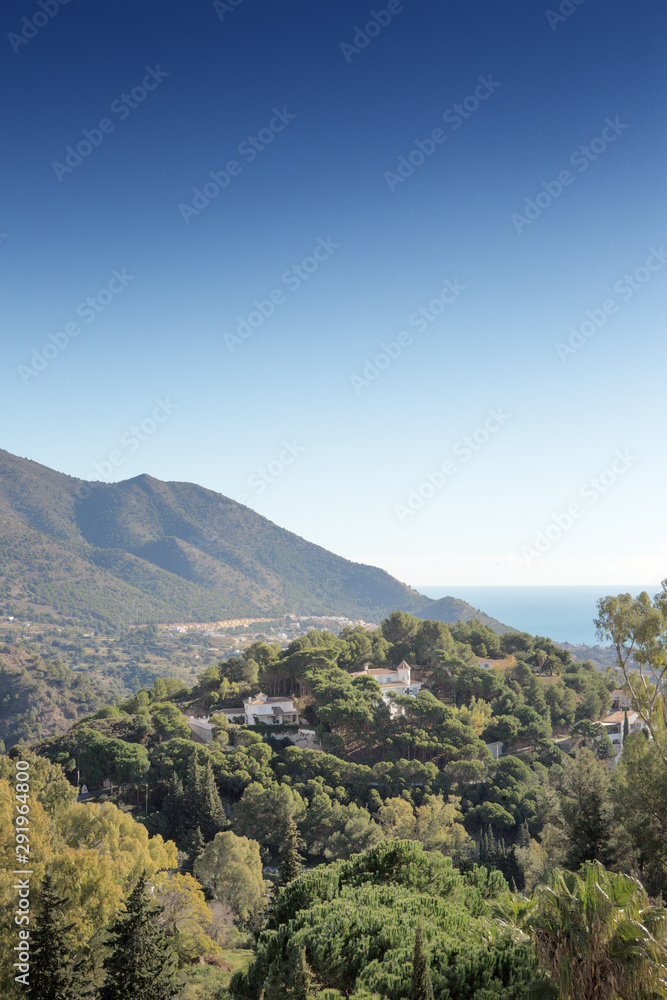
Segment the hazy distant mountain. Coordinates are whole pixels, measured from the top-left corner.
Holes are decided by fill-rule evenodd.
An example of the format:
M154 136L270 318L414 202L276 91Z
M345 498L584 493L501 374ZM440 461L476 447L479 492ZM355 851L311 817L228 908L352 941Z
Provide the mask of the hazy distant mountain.
M145 474L117 484L87 483L0 450L0 607L14 606L27 615L47 612L82 619L96 618L113 624L183 620L204 621L229 617L289 613L336 614L376 621L396 608L423 618L447 621L477 617L502 631L506 627L452 596L432 601L377 568L348 561L279 527L245 506L193 483L162 482Z

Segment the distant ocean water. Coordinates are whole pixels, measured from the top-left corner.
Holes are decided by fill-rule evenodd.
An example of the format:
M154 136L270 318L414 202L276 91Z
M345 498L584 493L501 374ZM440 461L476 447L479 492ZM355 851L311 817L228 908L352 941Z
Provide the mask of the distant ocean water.
M505 624L526 632L551 638L555 641L589 645L608 644L596 637L593 621L597 614L596 603L600 597L628 592L635 595L645 590L652 597L661 590L660 584L641 586L416 586L419 592L433 599L449 596L458 598Z

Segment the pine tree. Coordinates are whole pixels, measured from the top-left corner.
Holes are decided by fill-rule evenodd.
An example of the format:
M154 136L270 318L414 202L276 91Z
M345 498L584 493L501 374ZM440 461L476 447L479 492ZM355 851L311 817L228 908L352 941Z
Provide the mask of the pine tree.
M429 960L423 945L423 935L421 923L418 923L416 934L413 957L412 1000L434 1000L434 996L430 972Z
M293 977L291 996L291 1000L311 1000L312 994L311 989L312 973L307 963L305 946L300 952L297 960Z
M206 842L214 839L215 835L225 829L228 824L226 816L215 781L211 763L209 758L199 788L199 795L198 810L196 814L196 818Z
M190 869L193 869L196 861L204 850L206 843L201 831L199 824L191 835L188 851L188 858Z
M162 909L152 905L146 888L147 878L145 873L140 876L126 903L126 909L111 926L111 951L103 963L107 978L99 994L99 1000L171 1000L180 990L177 973L177 960L164 932L157 924L156 919Z
M62 916L62 907L68 897L60 896L55 892L51 875L47 873L42 884L42 898L34 930L31 934L31 954L29 984L26 995L31 1000L80 1000L86 995L85 982L82 978L80 964L73 960L69 935L74 925L65 923Z
M210 759L208 759L204 770L198 763L197 750L193 748L188 765L187 774L182 796L180 820L175 824L181 835L181 840L186 839L188 833L199 826L205 842L213 840L216 834L225 829L228 825L226 814L217 788Z
M303 859L299 853L298 848L299 835L297 827L293 817L289 817L280 854L280 861L278 879L278 886L283 887L302 874Z
M186 807L183 783L174 772L168 783L162 805L162 811L168 825L169 836L180 842L188 825L184 820Z
M263 993L265 1000L284 1000L288 994L285 980L284 969L280 959L276 957L270 966L264 984Z
M194 824L201 801L201 770L198 763L196 748L193 748L188 765L186 779L184 783L183 803L184 807L188 814L187 819L188 823Z

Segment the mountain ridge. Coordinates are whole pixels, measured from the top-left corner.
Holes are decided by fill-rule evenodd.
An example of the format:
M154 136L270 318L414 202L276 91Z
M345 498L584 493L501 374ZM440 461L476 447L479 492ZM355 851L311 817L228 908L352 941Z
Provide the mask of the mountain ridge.
M446 621L476 617L502 632L509 628L452 596L433 601L374 566L347 560L279 526L244 505L195 483L159 480L145 473L117 483L87 482L0 450L0 606L20 603L34 616L42 607L47 612L123 624L188 620L199 621L267 614L332 614L378 621L396 608L423 618Z

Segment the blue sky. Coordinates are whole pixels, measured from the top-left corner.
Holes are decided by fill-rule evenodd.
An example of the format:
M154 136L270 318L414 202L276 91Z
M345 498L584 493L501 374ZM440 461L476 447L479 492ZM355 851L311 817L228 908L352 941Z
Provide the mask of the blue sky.
M664 11L647 0L511 4L328 0L106 3L36 1L6 5L0 13L0 71L6 95L0 269L4 295L3 448L74 476L116 481L147 472L161 479L194 481L247 504L280 525L353 560L381 566L411 585L572 584L628 585L667 576L667 547L660 499L665 493L664 419L666 243L665 210Z

